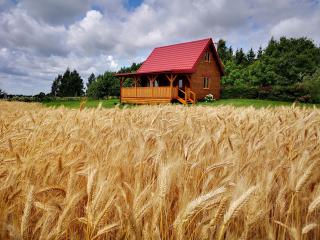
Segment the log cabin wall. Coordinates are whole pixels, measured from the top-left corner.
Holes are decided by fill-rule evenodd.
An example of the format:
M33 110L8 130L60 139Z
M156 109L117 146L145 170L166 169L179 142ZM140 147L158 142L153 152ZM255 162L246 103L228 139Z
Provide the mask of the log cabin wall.
M197 65L195 73L192 74L191 79L191 90L195 92L197 96L198 101L202 99L207 95L212 93L215 99L220 99L220 84L221 74L218 67L217 62L217 61L214 57L212 51L209 51L210 56L210 60L209 62L205 61L205 52L209 50L207 48ZM203 78L206 76L209 77L209 88L204 88L204 82Z

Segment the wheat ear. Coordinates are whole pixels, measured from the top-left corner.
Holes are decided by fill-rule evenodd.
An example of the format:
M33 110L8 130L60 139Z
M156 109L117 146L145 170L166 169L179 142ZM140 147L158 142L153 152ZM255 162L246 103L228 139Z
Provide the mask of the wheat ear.
M315 223L311 223L309 224L304 226L302 230L302 234L306 234L310 231L317 227L318 225Z
M320 193L310 204L308 208L308 213L312 213L313 212L318 208L320 207Z
M256 189L256 186L254 186L250 188L244 193L235 201L233 201L230 205L228 210L224 216L224 225L228 224L232 218L234 218L242 208L249 200L252 195Z
M305 172L299 179L297 183L295 188L295 192L300 192L301 190L309 180L311 178L315 163L315 162L313 163L309 166Z
M24 239L26 229L27 231L28 226L28 222L31 211L32 206L33 202L33 198L34 186L31 186L26 199L25 207L24 209L22 218L21 223L21 227L20 232L21 230L21 235Z

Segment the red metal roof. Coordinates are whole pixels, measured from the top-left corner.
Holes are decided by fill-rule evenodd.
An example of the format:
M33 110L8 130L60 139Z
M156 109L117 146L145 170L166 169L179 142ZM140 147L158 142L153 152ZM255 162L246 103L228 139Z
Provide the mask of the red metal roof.
M137 74L154 73L166 72L187 73L191 73L196 70L196 66L205 50L206 50L209 45L213 52L213 53L218 63L219 69L223 75L223 66L211 38L189 42L182 43L171 45L155 48L139 69L138 68Z

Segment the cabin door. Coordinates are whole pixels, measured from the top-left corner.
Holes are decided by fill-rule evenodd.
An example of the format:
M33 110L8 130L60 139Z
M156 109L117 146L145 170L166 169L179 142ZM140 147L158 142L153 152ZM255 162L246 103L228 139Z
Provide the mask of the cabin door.
M185 98L185 96L184 91L185 93L189 92L190 88L190 85L188 80L186 79L178 79L178 88L183 91L178 91L178 96L181 98Z
M179 90L185 91L183 90L185 90L185 86L183 85L185 85L183 79L178 79L178 86ZM178 95L180 98L184 98L184 96L183 92L179 91L178 90Z

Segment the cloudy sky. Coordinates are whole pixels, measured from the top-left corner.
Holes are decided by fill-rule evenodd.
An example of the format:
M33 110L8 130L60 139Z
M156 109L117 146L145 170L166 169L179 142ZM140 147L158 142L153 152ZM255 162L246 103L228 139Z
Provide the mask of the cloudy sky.
M271 36L278 38L283 35L291 37L307 36L313 39L316 44L320 44L320 5L319 0L146 0L0 0L0 88L9 93L20 94L36 94L41 91L49 92L53 79L68 67L77 69L85 81L90 73L100 74L107 70L116 70L125 65L144 60L154 47L173 43L210 37L217 41L222 38L235 49L241 47L247 50L251 47L257 49L260 45L265 46Z

